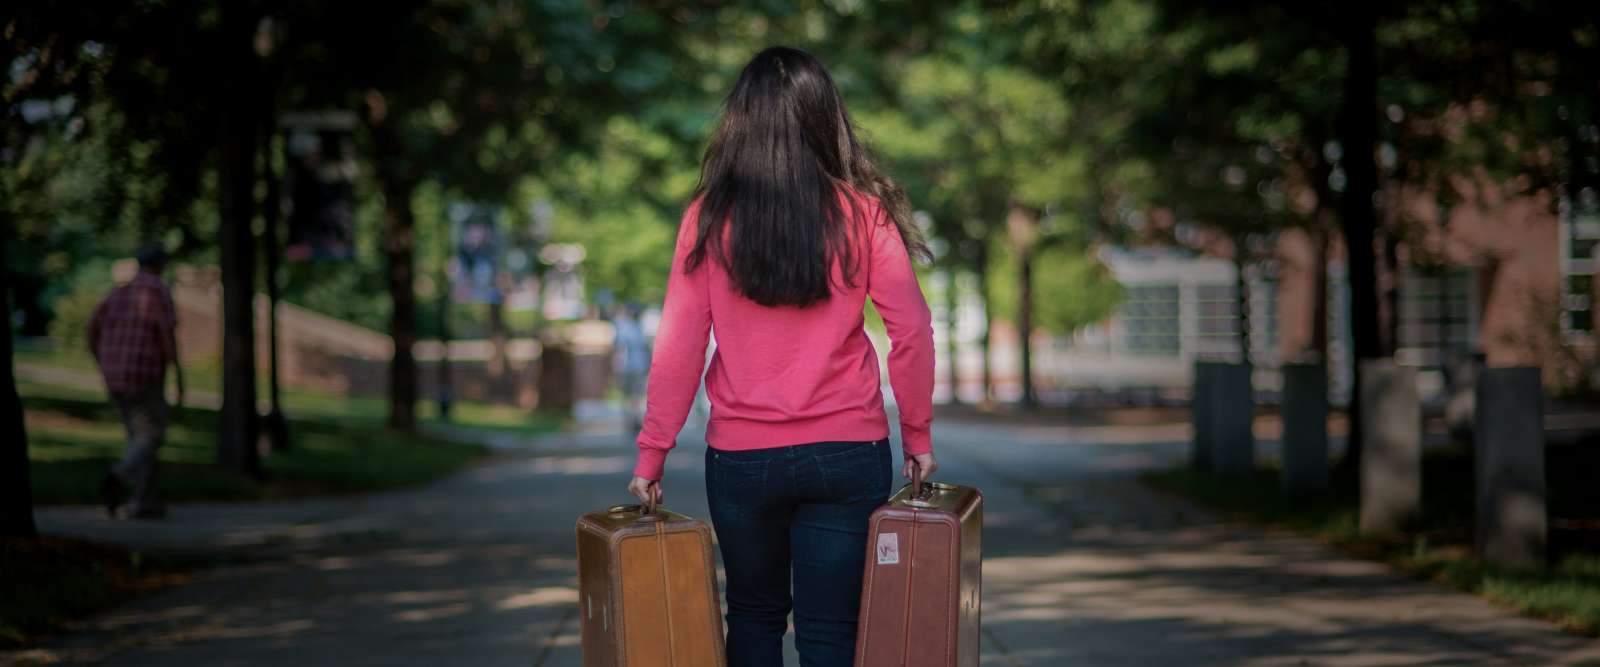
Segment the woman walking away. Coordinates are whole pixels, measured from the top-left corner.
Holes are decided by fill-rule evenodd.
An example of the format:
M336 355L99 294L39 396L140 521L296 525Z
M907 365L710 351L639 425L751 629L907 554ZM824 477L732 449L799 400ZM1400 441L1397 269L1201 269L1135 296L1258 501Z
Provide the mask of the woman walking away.
M887 363L900 419L905 477L918 465L924 478L937 469L930 440L933 346L930 315L913 270L912 257L926 257L926 245L911 220L904 193L878 170L857 139L832 79L817 59L802 50L775 46L756 55L737 79L703 161L700 185L681 222L647 389L647 407L631 491L645 502L660 500L663 463L684 422L703 374L712 409L707 432L706 491L727 577L727 655L731 667L781 666L781 643L792 608L802 666L846 666L852 664L869 514L889 496L893 463L876 353L863 328L863 305L869 297L886 323L891 344ZM708 367L704 355L713 328L717 345Z

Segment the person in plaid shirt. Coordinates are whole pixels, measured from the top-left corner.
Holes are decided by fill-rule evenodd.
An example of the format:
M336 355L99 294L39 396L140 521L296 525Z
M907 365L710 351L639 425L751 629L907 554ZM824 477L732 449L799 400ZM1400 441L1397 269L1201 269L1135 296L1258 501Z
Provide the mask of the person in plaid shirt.
M183 402L184 385L175 345L176 314L171 294L160 278L168 258L159 245L149 245L138 252L139 271L133 280L114 289L96 309L88 325L88 344L100 368L109 395L120 412L129 441L123 459L112 467L101 484L108 514L115 516L125 499L129 499L126 516L137 518L164 518L165 510L154 494L157 454L164 437L168 416L164 387L167 363L176 370L177 403Z

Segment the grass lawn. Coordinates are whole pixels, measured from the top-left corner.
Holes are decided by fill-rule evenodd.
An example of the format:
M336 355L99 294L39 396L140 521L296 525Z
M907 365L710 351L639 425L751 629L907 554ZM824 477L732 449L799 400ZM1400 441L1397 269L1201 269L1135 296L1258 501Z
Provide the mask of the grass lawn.
M419 435L401 434L383 429L380 418L336 416L330 409L326 416L294 418L290 424L295 446L291 451L263 456L264 484L214 466L217 414L214 410L185 407L175 410L160 457L159 494L169 500L248 500L277 497L374 491L421 483L441 477L486 454L483 447ZM87 391L20 383L29 431L34 498L39 504L98 503L98 481L109 464L121 456L125 439L116 411L101 397Z
M496 432L529 435L553 432L564 424L563 419L515 406L457 401L452 407L451 420L440 419L436 401L420 401L417 405L417 416L420 426L449 426ZM388 414L387 399L364 396L351 396L297 389L283 392L283 408L285 413L297 418L311 418L363 424L375 426L383 424ZM264 386L261 395L266 395Z
M559 418L514 406L458 401L453 405L451 418L448 422L439 417L437 402L424 400L417 403L418 423L423 426L444 425L504 433L531 435L554 431L564 424ZM20 393L25 397L32 395L104 400L104 392L98 389L98 371L92 358L81 346L64 347L48 339L21 339L14 355L17 361L74 372L90 379L96 385L93 390L55 385L43 385L22 380L18 384ZM386 398L371 396L351 396L307 389L287 388L282 392L283 410L292 417L322 421L335 421L374 426L381 426L387 418L388 406ZM186 368L185 377L188 391L218 394L221 386L220 369L214 365L198 368ZM264 399L269 393L268 374L263 370L257 374L258 396Z
M1424 461L1423 512L1414 528L1406 533L1381 537L1363 536L1358 531L1359 481L1353 472L1335 469L1328 493L1318 498L1293 499L1283 494L1276 469L1265 469L1248 478L1232 479L1181 469L1146 474L1145 482L1236 517L1306 533L1359 556L1387 561L1413 575L1454 585L1530 615L1554 621L1566 628L1593 636L1600 635L1600 542L1593 531L1554 530L1551 535L1552 566L1544 571L1504 570L1487 566L1474 557L1472 546L1474 519L1473 463L1468 451L1457 449L1430 452ZM1592 483L1593 472L1600 469L1600 442L1547 448L1550 515L1556 519L1600 516L1600 486Z
M65 621L117 603L141 592L181 582L184 574L172 563L155 561L136 551L64 538L43 537L35 539L0 538L0 588L7 592L0 596L0 647L19 646Z

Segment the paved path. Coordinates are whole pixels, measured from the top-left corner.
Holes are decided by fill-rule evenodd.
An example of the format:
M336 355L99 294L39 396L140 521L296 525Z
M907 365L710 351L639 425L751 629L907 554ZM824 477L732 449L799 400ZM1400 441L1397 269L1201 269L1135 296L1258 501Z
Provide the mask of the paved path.
M935 432L945 470L939 477L978 485L986 491L984 665L1600 665L1600 644L1503 611L1470 596L1396 576L1380 565L1339 557L1308 540L1232 526L1147 490L1132 478L1137 471L1181 461L1184 447L1060 427L941 423ZM39 513L43 530L173 548L224 551L244 558L200 574L187 586L157 593L95 618L26 656L0 654L0 662L23 659L114 665L577 665L571 533L576 514L619 501L633 457L619 434L602 432L545 438L422 490L357 498L246 505L179 505L170 521L159 524L106 522L89 508L52 508ZM705 515L696 434L671 458L665 483L670 507L692 514Z

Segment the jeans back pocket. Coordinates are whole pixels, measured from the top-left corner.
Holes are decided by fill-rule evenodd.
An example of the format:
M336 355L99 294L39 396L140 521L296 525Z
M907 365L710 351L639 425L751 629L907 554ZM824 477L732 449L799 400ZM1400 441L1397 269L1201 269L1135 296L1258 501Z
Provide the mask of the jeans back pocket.
M854 444L846 448L815 455L814 459L821 475L824 492L837 501L860 501L870 499L882 500L887 498L892 482L892 458L887 440L874 442Z
M765 503L767 492L768 471L771 461L765 458L749 458L731 457L714 449L709 449L707 457L707 486L708 500L729 509L757 507Z

